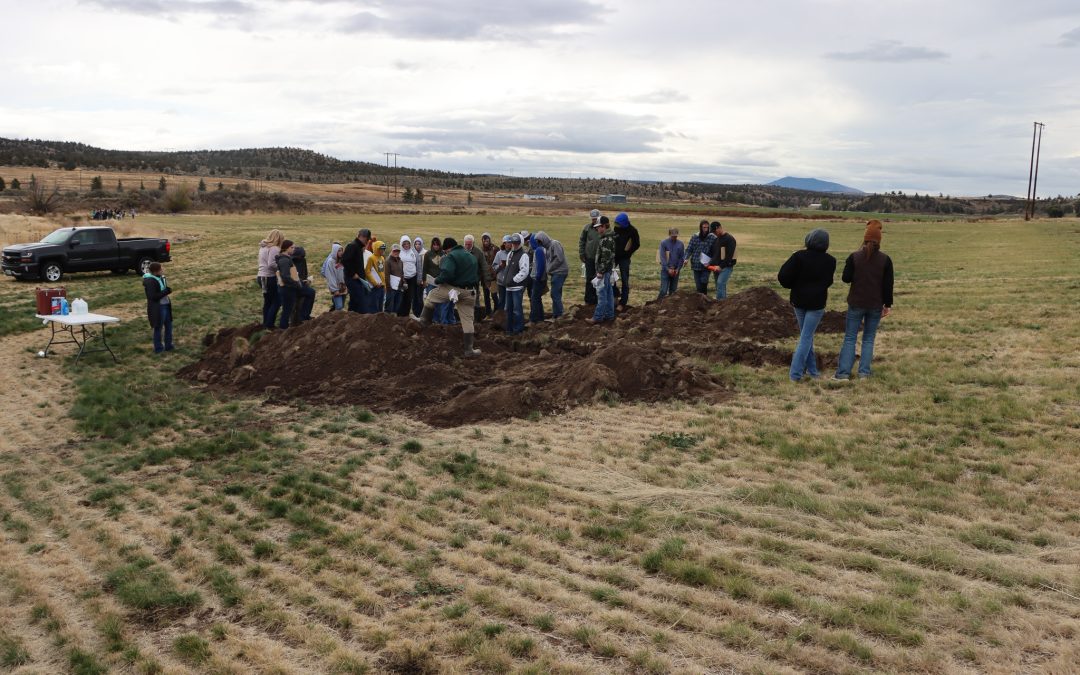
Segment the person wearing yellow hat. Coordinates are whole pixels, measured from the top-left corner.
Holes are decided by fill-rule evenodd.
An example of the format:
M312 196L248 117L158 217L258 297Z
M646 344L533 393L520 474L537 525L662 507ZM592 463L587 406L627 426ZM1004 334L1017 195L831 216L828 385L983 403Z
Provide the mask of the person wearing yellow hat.
M856 355L856 344L860 325L863 331L858 371L858 378L870 377L876 334L881 319L890 315L893 302L894 270L890 257L880 250L882 235L882 223L878 220L869 220L864 234L862 246L847 257L842 276L844 282L850 284L845 335L840 352L838 368L832 380L849 382Z

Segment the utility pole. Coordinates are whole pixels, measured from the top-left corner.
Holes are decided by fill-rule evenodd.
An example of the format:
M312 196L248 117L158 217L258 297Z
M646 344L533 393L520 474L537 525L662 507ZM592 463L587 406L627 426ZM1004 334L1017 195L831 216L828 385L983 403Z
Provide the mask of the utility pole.
M396 199L397 189L397 161L398 153L390 152L384 152L386 160L387 175L386 178L387 193L386 200L389 204L390 200L390 175L389 171L390 167L390 157L394 156L394 172L393 176L394 182L394 196Z
M1033 140L1031 158L1029 166L1029 180L1024 215L1025 221L1029 221L1034 217L1035 211L1039 157L1041 153L1041 140L1042 130L1045 125L1039 122L1034 122L1033 133Z

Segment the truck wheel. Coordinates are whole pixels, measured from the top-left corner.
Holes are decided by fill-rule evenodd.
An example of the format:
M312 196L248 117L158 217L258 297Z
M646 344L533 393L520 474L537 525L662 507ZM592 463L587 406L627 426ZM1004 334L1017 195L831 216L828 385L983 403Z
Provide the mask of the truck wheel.
M152 262L154 262L152 258L143 256L139 259L136 266L136 271L140 272L141 274L145 274L149 273L149 267Z
M52 283L60 281L63 275L63 270L61 264L57 262L48 262L42 267L41 274L42 280Z

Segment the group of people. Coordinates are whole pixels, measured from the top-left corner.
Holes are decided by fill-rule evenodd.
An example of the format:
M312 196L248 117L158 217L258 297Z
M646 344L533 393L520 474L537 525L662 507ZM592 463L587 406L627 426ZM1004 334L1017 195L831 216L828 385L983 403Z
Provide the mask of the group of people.
M135 209L128 210L122 209L92 209L89 214L90 220L98 221L103 220L123 219L129 216L133 219L137 216Z
M562 244L543 231L507 233L497 245L489 233L483 233L478 244L470 233L460 245L454 237L433 237L427 249L423 238L404 235L390 247L363 227L347 245L335 242L319 270L331 298L331 310L364 313L386 312L428 323L461 324L467 355L476 355L473 338L476 321L482 321L501 308L505 313L504 331L511 336L525 331L524 297L529 297L529 322L557 321L564 315L563 288L571 270ZM841 279L850 285L845 338L835 379L848 380L854 364L857 333L864 330L858 376L868 377L878 322L891 311L893 280L892 260L880 250L881 222L873 219L867 226L862 247L847 258ZM586 281L584 303L595 306L590 325L612 320L629 304L631 260L641 245L640 235L625 212L616 215L613 222L595 209L579 235L578 254ZM778 273L779 284L788 289L801 335L789 371L792 381L819 377L812 339L824 312L828 288L833 283L836 261L828 252L829 234L821 228L807 234L804 249L792 255ZM263 293L263 325L284 329L310 319L316 294L307 266L305 250L274 229L260 242L257 279ZM704 220L685 246L673 227L657 249L661 298L676 292L683 267L690 265L696 291L707 295L710 276L714 281L716 299L726 299L728 282L736 264L736 239L719 222ZM545 311L544 296L550 293L551 313Z
M842 274L842 281L849 284L844 336L837 370L832 379L836 381L850 381L855 360L858 334L861 327L863 334L857 374L859 378L869 378L877 329L882 318L890 315L893 302L894 270L890 257L880 250L883 226L879 220L870 220L865 229L862 246L847 257ZM813 347L814 334L824 314L829 287L833 284L837 259L828 253L829 233L823 229L814 229L805 236L805 249L793 253L780 269L777 278L781 286L790 290L790 297L800 333L789 371L790 380L817 379L820 375Z

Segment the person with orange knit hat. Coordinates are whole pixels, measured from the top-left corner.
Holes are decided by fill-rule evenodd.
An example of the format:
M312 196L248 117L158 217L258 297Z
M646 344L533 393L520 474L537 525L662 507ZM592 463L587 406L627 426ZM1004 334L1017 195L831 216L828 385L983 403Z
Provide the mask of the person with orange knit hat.
M838 368L832 380L849 382L855 361L858 332L861 325L863 333L857 376L863 378L871 376L871 366L877 329L881 319L890 315L893 301L894 271L890 257L880 250L882 238L882 223L877 219L868 221L861 247L847 257L842 276L844 282L850 284L845 335L840 352Z

